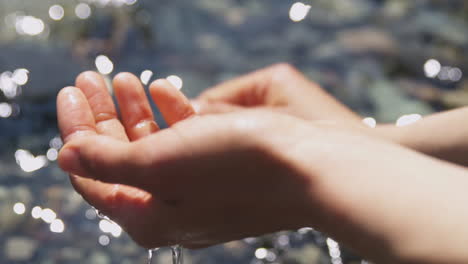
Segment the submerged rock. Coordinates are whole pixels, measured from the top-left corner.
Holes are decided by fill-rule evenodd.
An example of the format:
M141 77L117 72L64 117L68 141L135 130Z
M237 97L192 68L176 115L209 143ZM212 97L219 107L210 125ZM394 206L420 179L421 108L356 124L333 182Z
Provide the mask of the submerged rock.
M24 237L11 237L6 241L4 249L4 253L7 259L11 261L27 261L31 259L34 255L38 247L38 243L30 238Z

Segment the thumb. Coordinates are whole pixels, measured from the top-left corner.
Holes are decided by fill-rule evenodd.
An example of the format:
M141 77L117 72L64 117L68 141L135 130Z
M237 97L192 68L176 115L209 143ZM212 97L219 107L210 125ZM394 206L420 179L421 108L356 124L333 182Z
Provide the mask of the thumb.
M131 177L136 174L141 175L140 168L142 167L137 165L140 160L134 148L133 144L104 136L91 136L84 138L77 138L65 145L60 152L58 161L61 168L69 173L97 180L108 183L116 183L139 187L145 186L141 181L142 177Z

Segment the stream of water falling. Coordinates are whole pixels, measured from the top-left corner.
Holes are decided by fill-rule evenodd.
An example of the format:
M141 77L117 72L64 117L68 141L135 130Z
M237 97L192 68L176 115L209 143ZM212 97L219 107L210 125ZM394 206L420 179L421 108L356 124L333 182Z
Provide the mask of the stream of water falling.
M148 252L148 259L147 264L152 264L152 261L154 253L160 248L155 248L153 249L149 249Z
M183 264L183 254L182 247L178 245L176 245L171 247L173 264ZM154 254L160 248L156 248L148 250L148 259L147 264L152 264L152 262Z
M172 253L173 264L183 264L183 254L182 247L178 245L176 245L171 247Z
M171 247L173 264L183 264L183 250L181 246L180 245L176 245ZM159 248L148 249L148 259L147 264L152 264L152 262L154 254ZM103 214L98 210L94 208L95 211L97 216L101 219L109 219L108 217Z

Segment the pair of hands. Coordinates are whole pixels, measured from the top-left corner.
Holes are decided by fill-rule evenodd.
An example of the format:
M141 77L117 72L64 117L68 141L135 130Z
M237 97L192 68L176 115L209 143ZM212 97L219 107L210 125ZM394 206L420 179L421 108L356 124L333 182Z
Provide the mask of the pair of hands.
M292 167L281 152L286 153L306 136L307 119L358 120L356 116L288 65L277 65L214 87L192 102L166 80L157 80L150 85L150 94L170 128L160 131L156 123L143 87L137 77L127 73L119 74L112 80L121 115L119 120L116 108L101 76L92 72L83 73L77 78L76 87L65 87L58 95L58 121L65 145L59 156L60 167L71 173L71 181L78 192L91 204L120 224L142 246L149 248L178 243L188 247L203 247L240 238L281 230L298 228L310 224L300 217L308 200L310 180ZM322 105L315 108L309 104L316 100Z
M413 199L414 183L400 191L403 182L413 178L406 165L421 168L431 168L431 161L414 153L376 139L380 136L375 130L363 126L359 117L343 106L288 65L277 65L222 84L209 90L192 103L166 80L158 80L150 85L150 94L170 128L160 131L156 124L143 88L137 77L127 73L117 74L113 84L121 115L119 120L115 106L103 80L97 73L86 72L77 78L76 87L64 88L58 95L58 116L60 129L65 143L59 157L60 166L71 175L71 181L77 191L91 204L120 224L136 242L147 248L179 244L191 248L204 247L245 237L308 226L314 226L352 245L362 253L379 260L392 259L395 245L408 246L398 240L399 222L389 223L387 219L399 219L410 211L406 208L392 211L392 201L387 198L396 193L402 194L399 201L404 203ZM391 162L405 166L388 166ZM364 242L356 244L360 236Z

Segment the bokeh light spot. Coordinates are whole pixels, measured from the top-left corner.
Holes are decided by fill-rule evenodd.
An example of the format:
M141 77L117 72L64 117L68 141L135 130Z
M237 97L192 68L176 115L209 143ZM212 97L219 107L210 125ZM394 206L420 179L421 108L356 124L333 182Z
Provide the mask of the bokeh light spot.
M50 227L50 231L54 233L63 233L65 229L65 226L63 221L59 219L55 219L51 222Z
M12 75L12 80L18 85L24 85L28 82L29 78L28 73L29 75L29 71L26 69L22 68L14 71Z
M268 250L265 248L258 248L255 252L255 257L258 259L264 259L266 258L268 254Z
M110 244L110 238L106 235L101 235L98 240L99 244L103 246L106 246Z
M17 202L19 203L15 203L13 207L13 211L17 214L19 215L23 215L25 213L26 209L25 205L23 203Z
M47 152L46 156L49 161L56 161L58 157L58 150L54 148L50 148Z
M64 16L64 8L60 5L54 5L49 8L49 17L54 20L57 21L61 20Z
M113 63L107 56L103 55L100 55L96 57L95 64L97 68L100 73L106 75L110 74L114 70L114 66Z
M91 15L91 8L88 4L84 3L81 3L76 6L75 11L76 16L81 19L86 19L90 17Z
M173 86L175 86L178 90L182 89L183 85L183 81L179 76L175 75L171 75L166 78Z
M107 219L102 219L99 223L99 228L100 228L102 232L111 234L115 237L120 237L122 233L122 229L119 225L112 221Z
M0 117L3 118L7 118L11 116L13 112L13 109L11 105L7 103L0 103Z
M430 78L434 78L440 73L441 69L442 66L441 66L440 62L434 59L429 59L424 65L424 69L426 77Z
M151 79L153 75L153 72L149 70L146 70L141 73L140 78L141 82L145 85L147 85Z
M42 208L38 206L36 206L31 210L31 214L34 219L38 219L41 218L42 212Z
M57 218L57 214L51 209L47 208L43 210L42 209L40 218L45 222L50 224Z
M364 118L363 121L364 124L372 128L375 128L377 126L377 122L374 118L370 117L366 117L368 118Z
M402 127L407 126L413 124L422 119L422 116L418 114L412 114L408 115L404 115L399 118L396 123L397 128L398 127Z
M290 9L289 14L290 19L295 22L299 22L305 19L309 12L311 7L310 5L307 5L301 2L297 2L293 4Z
M32 16L19 16L21 17L17 17L16 24L16 29L18 33L22 35L26 35L35 36L40 34L44 31L45 27L45 26L44 22L40 19Z

